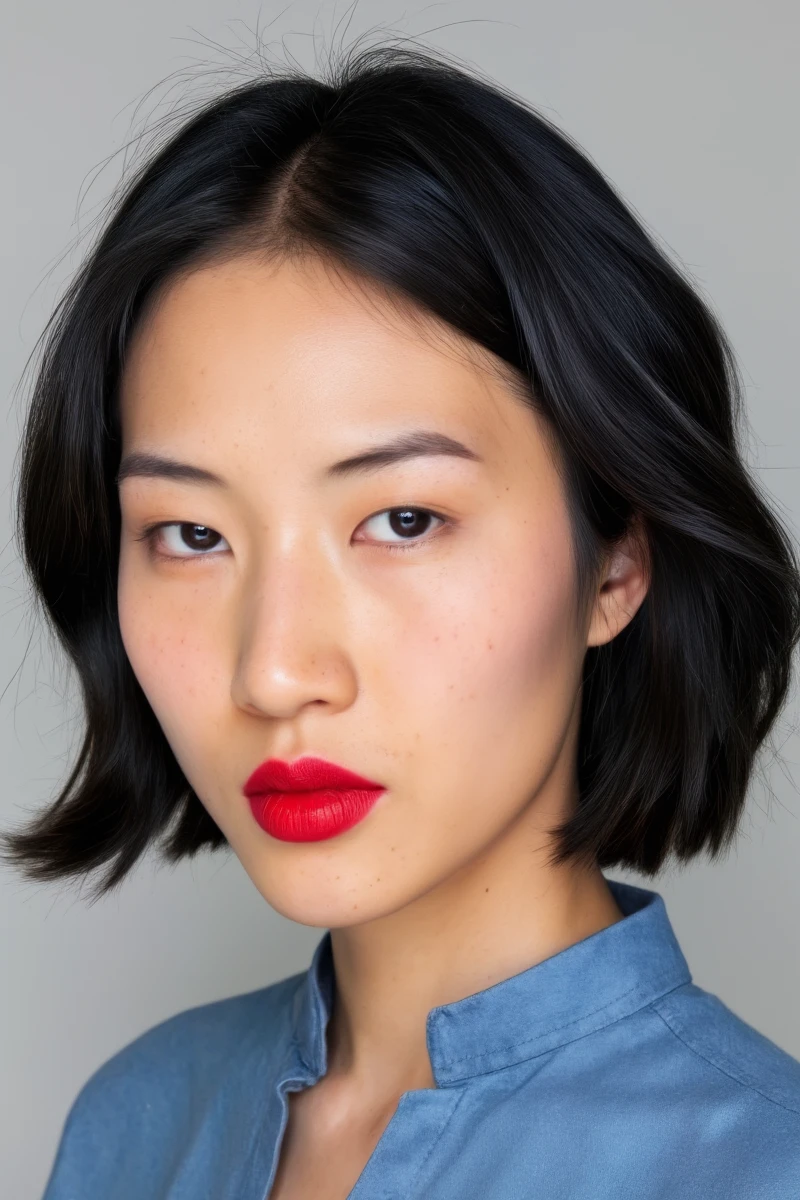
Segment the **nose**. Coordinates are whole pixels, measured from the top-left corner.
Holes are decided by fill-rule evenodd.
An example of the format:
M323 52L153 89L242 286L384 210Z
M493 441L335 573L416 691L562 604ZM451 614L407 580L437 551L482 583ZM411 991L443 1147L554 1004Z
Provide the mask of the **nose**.
M351 705L357 692L357 679L348 649L343 582L333 565L325 561L325 553L315 552L307 544L296 544L268 557L247 585L242 597L237 660L231 687L232 700L243 710L263 717L288 720L298 715L309 704L323 704L336 712Z

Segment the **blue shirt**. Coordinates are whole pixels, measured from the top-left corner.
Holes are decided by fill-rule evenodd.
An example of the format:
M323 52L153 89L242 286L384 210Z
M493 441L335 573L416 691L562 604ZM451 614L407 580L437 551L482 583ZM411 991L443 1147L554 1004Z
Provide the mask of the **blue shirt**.
M608 880L625 918L497 985L431 1011L427 1018L427 1043L436 1087L405 1092L351 1193L352 1200L796 1200L800 1197L800 1063L730 1011L720 999L694 984L659 893ZM259 990L183 1011L147 1031L103 1064L85 1083L68 1113L44 1200L267 1200L287 1118L286 1092L312 1085L327 1071L325 1030L334 989L330 932L324 933L308 970Z

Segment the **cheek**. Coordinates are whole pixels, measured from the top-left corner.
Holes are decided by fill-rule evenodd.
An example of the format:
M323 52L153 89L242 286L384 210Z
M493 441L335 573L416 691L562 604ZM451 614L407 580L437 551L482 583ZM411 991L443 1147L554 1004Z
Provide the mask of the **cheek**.
M118 590L118 615L123 644L135 675L176 755L181 758L198 739L189 735L192 730L208 730L210 714L206 711L215 692L211 682L220 669L207 634L214 625L206 608L205 618L201 620L190 599L184 597L180 603L171 597L168 589L153 589L138 581L121 566Z
M569 721L578 686L582 656L574 607L574 579L568 540L554 529L546 538L527 539L527 544L505 545L494 559L451 571L419 602L426 607L409 626L402 653L395 651L393 675L397 681L398 711L405 712L414 731L420 731L426 758L438 761L437 771L449 771L441 751L451 749L452 770L466 773L471 778L487 777L487 763L495 767L499 757L512 773L517 767L529 773L553 756Z

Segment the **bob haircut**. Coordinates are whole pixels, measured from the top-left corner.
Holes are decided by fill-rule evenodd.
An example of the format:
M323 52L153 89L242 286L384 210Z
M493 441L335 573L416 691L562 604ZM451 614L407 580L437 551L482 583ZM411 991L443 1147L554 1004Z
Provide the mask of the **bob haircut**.
M115 888L153 841L169 862L228 843L183 775L126 657L118 623L116 589L120 528L116 475L121 445L117 392L128 343L148 296L180 271L243 253L317 255L433 315L500 358L554 435L571 514L578 599L591 597L604 551L635 525L644 532L650 581L647 597L622 633L585 654L578 767L579 805L557 831L550 863L579 860L655 874L670 853L685 861L707 847L714 857L734 839L755 757L787 695L800 627L800 576L792 542L751 479L739 453L742 389L732 350L714 315L578 145L521 99L435 52L383 45L348 55L320 80L295 71L268 72L205 103L142 165L115 201L101 234L50 318L23 434L17 518L23 557L45 616L78 673L87 726L77 760L58 797L22 828L3 834L3 856L38 881L85 874L109 863L94 896Z

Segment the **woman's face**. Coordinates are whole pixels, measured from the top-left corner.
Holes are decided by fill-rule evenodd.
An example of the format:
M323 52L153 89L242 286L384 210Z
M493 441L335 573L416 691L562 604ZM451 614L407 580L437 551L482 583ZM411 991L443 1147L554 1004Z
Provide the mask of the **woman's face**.
M124 454L158 455L212 474L218 481L133 473L121 480L120 624L130 663L187 778L267 902L291 919L322 928L356 924L397 910L453 876L520 822L536 820L536 806L555 770L572 781L581 667L587 643L607 640L599 611L577 614L568 509L544 428L490 359L443 327L311 259L279 265L241 258L172 280L140 324L125 367L121 397ZM381 784L387 789L362 821L335 836L300 843L272 836L257 823L241 787L261 761L320 756ZM332 464L420 434L444 436L466 447L462 454L419 453L335 471Z

